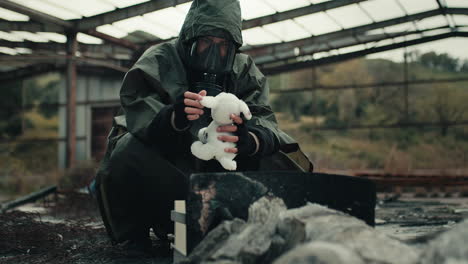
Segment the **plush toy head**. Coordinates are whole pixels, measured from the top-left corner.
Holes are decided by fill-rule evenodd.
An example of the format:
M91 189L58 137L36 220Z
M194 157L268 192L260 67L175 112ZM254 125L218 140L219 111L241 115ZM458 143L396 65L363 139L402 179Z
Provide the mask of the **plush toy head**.
M229 115L234 114L240 116L241 113L243 113L245 118L249 120L253 117L248 107L245 102L239 99L233 94L223 92L219 94L215 97L211 96L206 96L199 102L204 106L211 109L211 114L213 121L214 121L221 125L227 125L232 124L232 121Z

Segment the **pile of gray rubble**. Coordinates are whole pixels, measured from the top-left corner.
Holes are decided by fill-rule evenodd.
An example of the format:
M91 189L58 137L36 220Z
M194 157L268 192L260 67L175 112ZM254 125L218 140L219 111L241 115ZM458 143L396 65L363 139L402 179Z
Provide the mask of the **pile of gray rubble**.
M210 232L194 249L187 259L183 260L179 263L215 263L219 264L252 263L296 264L307 263L339 264L344 263L396 263L401 264L420 263L455 264L468 263L468 220L463 221L430 241L422 247L416 247L406 244L379 231L367 225L363 221L340 212L315 204L308 204L302 207L288 210L281 199L274 197L263 197L250 206L248 220L235 219L231 221L224 221Z

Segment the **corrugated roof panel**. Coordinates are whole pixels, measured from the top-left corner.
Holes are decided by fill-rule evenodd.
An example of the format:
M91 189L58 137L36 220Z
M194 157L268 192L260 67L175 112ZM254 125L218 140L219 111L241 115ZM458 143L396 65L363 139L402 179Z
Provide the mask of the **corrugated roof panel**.
M446 3L448 7L455 7L468 8L468 1L464 0L445 0Z
M315 60L326 57L330 56L330 53L328 52L318 52L313 54L313 59Z
M313 55L304 55L296 57L296 61L308 61L313 60Z
M129 34L125 31L121 30L114 26L109 24L101 26L100 26L96 28L96 30L102 33L118 38L122 38L128 35Z
M15 55L19 53L14 49L6 47L0 47L0 53L2 53L10 55Z
M316 4L329 1L330 0L309 0L310 3L315 4Z
M293 21L291 20L288 20L279 22L276 23L268 24L262 27L266 30L270 32L284 41L290 41L309 37L311 34L304 29Z
M312 14L294 18L295 21L306 28L308 31L315 35L318 35L335 31L340 30L340 27L333 21L323 12L319 12L321 13Z
M326 12L335 19L339 24L345 28L349 28L358 26L366 24L372 23L372 20L359 8L357 4L352 4L354 5L350 5L338 8L332 9Z
M74 1L52 0L46 0L55 4L57 7L61 7L70 11L78 13L84 16L91 16L106 12L111 11L115 9L114 5L111 4L105 1L95 0L84 0Z
M20 54L32 54L32 50L28 48L24 48L19 47L15 48L15 51Z
M77 41L82 43L89 44L101 44L104 42L101 39L97 38L94 37L83 33L78 33L77 36Z
M329 51L328 50L329 56L338 55L340 54L338 49L334 49Z
M47 42L50 41L46 38L40 35L25 31L11 31L11 34L15 35L23 39L35 42Z
M29 19L29 17L25 15L13 11L7 10L9 9L0 8L0 17L3 19L11 21L28 21Z
M360 45L355 45L342 48L339 49L340 54L344 54L349 53L366 49L366 46L363 44L358 44Z
M286 1L282 0L264 0L268 5L272 6L275 10L279 12L283 12L289 10L310 5L310 2L306 0L290 0Z
M409 41L419 39L421 38L421 34L411 34L406 36L406 41Z
M272 14L276 12L275 9L274 9L262 1L256 0L258 1L246 0L240 0L242 14L242 18L245 20L251 19L257 17L268 15Z
M407 22L405 23L387 27L385 27L385 31L389 33L394 33L412 31L417 30L413 22Z
M448 25L447 21L444 16L440 15L441 16L437 16L428 18L418 21L417 22L418 28L421 29L429 29L437 27L446 26Z
M408 14L412 14L436 9L438 8L438 3L434 0L400 0L400 2L408 13Z
M50 40L51 41L57 42L60 43L65 43L67 39L65 35L57 33L51 32L37 32L37 34Z
M421 35L419 34L410 34L412 35L407 35L393 38L396 43L398 43L412 40L416 39L420 39L421 37Z
M18 36L2 31L0 31L0 39L9 40L7 41L16 42L22 42L24 39Z
M264 44L281 42L281 40L277 37L266 31L262 28L260 27L256 27L251 29L243 30L242 33L244 42L248 45L259 45Z
M50 15L53 16L66 20L71 19L78 19L82 17L77 13L73 12L71 12L63 8L60 8L52 4L49 4L43 1L31 0L10 0L22 5Z
M174 36L174 32L172 32L168 29L167 29L162 26L155 25L148 20L140 16L137 16L123 20L113 23L113 25L122 30L128 31L126 32L129 33L140 30L153 35L159 38L164 39L171 38L169 37Z
M424 32L423 35L426 36L431 36L447 33L451 32L451 29L449 28L445 28L447 29L438 29Z
M376 22L403 16L405 15L404 13L395 1L383 0L373 0L369 1L365 1L360 3L360 4Z
M393 39L384 39L386 40L377 41L379 42L374 42L370 45L375 46L381 47L379 46L384 46L388 45L393 44L394 40L393 42Z
M370 30L366 32L366 35L377 35L384 34L385 32L383 28L377 28L379 29Z
M123 8L134 5L145 2L147 2L150 0L105 0L111 3L115 6L119 8Z
M170 7L143 15L143 17L148 19L171 30L171 32L179 32L181 28L185 18L181 11L173 7Z
M452 15L453 18L457 26L458 25L463 25L461 26L466 25L464 26L468 25L468 16L464 15Z

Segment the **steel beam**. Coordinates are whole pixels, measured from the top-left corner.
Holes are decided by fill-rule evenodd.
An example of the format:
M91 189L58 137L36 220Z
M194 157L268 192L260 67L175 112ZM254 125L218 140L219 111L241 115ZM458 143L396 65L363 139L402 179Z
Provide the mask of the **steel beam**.
M97 57L113 58L117 59L123 56L131 57L132 53L128 49L117 46L106 44L90 44L78 43L78 48L81 53L86 56L85 54L94 54L101 55ZM21 42L15 42L4 40L0 40L0 46L4 47L15 48L26 48L30 49L34 52L39 51L46 51L50 53L54 53L63 52L66 50L66 44L62 43L52 42L34 42L25 40Z
M38 75L50 72L65 72L66 67L65 63L40 63L36 64L30 65L13 70L1 73L0 78L1 83L13 81ZM87 61L85 63L81 63L78 60L77 69L78 74L97 74L101 75L110 74L120 74L123 78L123 75L130 69L123 67L119 66L110 64L101 65L100 63L92 64ZM77 104L81 104L78 101Z
M71 168L75 167L76 163L76 89L77 75L75 58L77 50L77 45L76 32L69 32L67 35L67 66L66 75L67 97L67 131L66 156L66 164L67 168Z
M140 46L132 42L127 40L114 37L97 31L93 29L92 29L81 31L83 32L90 35L104 40L108 42L133 50L139 50Z
M316 60L297 62L277 66L267 67L260 67L261 71L265 74L269 75L292 71L315 66L338 62L354 58L361 57L366 55L380 52L424 43L451 37L468 37L468 32L451 32L433 36L425 37L418 39L396 43L379 47L371 48L360 51L344 54L332 56Z
M54 71L63 70L64 68L63 66L59 66L55 64L47 64L41 63L43 64L36 64L24 67L10 71L0 73L0 82L2 83L10 81L13 81L33 76Z
M26 21L28 22L20 21L0 21L0 30L3 31L19 31L40 32L50 32L63 33L63 27L58 25L52 24L46 24L34 22Z
M340 7L365 1L367 0L333 0L324 2L294 9L274 14L243 21L242 25L243 29L247 29L286 20L302 16L316 13Z
M22 56L18 55L13 56L7 55L3 55L5 56L0 56L0 63L9 63L21 61L26 62L33 64L42 64L40 63L48 64L64 65L70 56L68 55L26 55ZM77 65L81 65L81 64L97 66L115 70L121 72L128 72L129 68L121 66L117 64L113 63L109 63L109 59L105 59L101 60L99 59L79 57L75 57L74 60Z
M192 0L166 0L164 1L160 0L156 1L152 0L147 2L142 3L128 7L111 11L82 19L77 21L78 23L78 31L93 29L99 26L112 23L121 20L141 15L162 9L174 6L188 2Z

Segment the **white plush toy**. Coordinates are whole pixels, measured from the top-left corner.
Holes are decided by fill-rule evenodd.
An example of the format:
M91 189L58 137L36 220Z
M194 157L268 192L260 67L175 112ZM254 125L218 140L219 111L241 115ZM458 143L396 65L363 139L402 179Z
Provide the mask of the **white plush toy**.
M233 135L232 133L226 132L217 132L216 129L220 126L231 125L234 122L230 119L231 113L239 116L242 112L247 120L251 119L252 115L246 103L238 98L233 94L223 92L214 97L212 96L204 96L200 103L204 106L211 109L211 114L213 121L206 127L199 130L198 135L199 141L194 142L191 146L191 152L198 158L204 160L217 159L226 170L236 170L237 166L236 161L233 160L237 154L225 152L225 148L232 148L236 147L236 144L232 142L223 142L218 139L218 136L225 135Z

